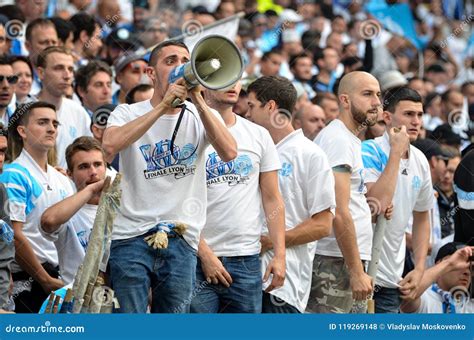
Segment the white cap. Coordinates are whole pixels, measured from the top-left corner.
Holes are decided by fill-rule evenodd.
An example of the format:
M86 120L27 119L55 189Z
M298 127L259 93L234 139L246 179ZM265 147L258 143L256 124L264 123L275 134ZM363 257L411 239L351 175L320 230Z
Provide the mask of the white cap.
M303 17L293 10L291 9L285 9L279 14L280 21L285 22L299 22L303 21Z
M386 72L380 76L379 80L380 86L382 91L386 91L390 89L395 87L404 86L408 84L408 82L404 76L397 70L393 70Z

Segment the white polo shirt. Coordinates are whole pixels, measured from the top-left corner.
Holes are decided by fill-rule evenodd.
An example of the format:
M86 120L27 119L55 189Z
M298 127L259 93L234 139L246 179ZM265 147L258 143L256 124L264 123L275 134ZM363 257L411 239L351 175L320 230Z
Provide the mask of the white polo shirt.
M414 146L410 146L409 159L401 159L397 178L397 182L393 198L393 216L385 233L376 280L376 284L388 288L397 288L403 272L406 248L405 230L413 211L421 212L431 210L434 196L430 174L430 168L427 160L423 153ZM386 131L383 136L362 142L362 157L366 171L365 176L366 183L375 183L383 172L388 161L390 150L389 137Z
M365 196L367 190L364 182L363 167L361 152L361 140L351 132L340 119L335 119L318 134L314 141L326 153L331 168L342 165L348 165L351 169L351 176L349 208L354 224L360 256L362 260L370 260L371 256L372 242L372 238L373 234L371 220L371 212ZM343 257L333 231L332 235L318 241L316 253L320 255L336 257Z
M276 148L267 130L235 114L236 123L228 129L237 142L238 150L238 156L233 160L226 163L221 160L212 146L208 146L206 165L207 191L207 220L202 232L202 236L216 256L245 256L259 254L261 245L260 240L262 229L266 222L263 210L259 181L260 173L274 171L280 169L280 163Z
M282 166L279 172L279 185L285 204L285 220L286 230L290 230L319 212L329 209L334 213L335 206L334 177L325 154L318 146L304 136L302 130L298 129L287 136L276 145ZM286 248L286 278L283 286L270 292L296 308L302 313L305 311L309 296L311 285L313 263L317 242L309 243ZM264 272L275 253L271 250L264 253L262 257L262 272ZM270 282L265 282L263 289L267 288Z
M0 176L0 181L5 185L9 199L9 205L10 217L12 221L24 222L23 233L27 238L36 256L41 263L47 262L54 266L58 265L58 255L54 243L44 238L40 231L40 222L41 216L46 209L56 203L73 194L74 191L68 178L49 165L47 167L47 171L42 170L24 148L18 158L10 164L5 165L3 173ZM15 260L12 264L12 272L18 272L22 270Z

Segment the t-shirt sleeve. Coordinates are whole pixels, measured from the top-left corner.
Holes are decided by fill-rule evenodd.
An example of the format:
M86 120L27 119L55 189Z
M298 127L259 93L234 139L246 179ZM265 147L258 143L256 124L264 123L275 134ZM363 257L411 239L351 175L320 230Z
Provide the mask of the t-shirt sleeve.
M262 158L260 166L260 172L266 172L278 170L282 167L281 166L277 150L275 145L270 135L267 130L262 130L261 134L263 149Z
M430 173L430 169L427 163L423 173L424 177L422 180L420 191L415 204L414 211L420 212L427 211L431 209L433 205L433 201L434 193Z
M46 232L42 227L39 228L41 233L46 239L50 241L55 242L63 235L66 233L67 229L67 224L62 224L57 230L51 233Z
M338 136L331 136L331 139L327 135L325 139L320 140L318 144L321 149L326 153L330 167L333 168L339 166L345 166L349 167L351 171L354 166L354 159L352 147L351 143L345 138Z
M3 174L0 176L0 180L5 186L8 197L8 205L10 218L12 221L25 222L27 216L35 206L36 198L40 196L42 189L33 177L30 176L19 168L12 166L4 170Z
M111 113L107 121L107 127L117 126L119 127L124 125L130 121L130 106L127 104L121 104L116 107Z
M362 159L364 167L364 181L368 183L376 182L381 175L385 166L385 165L381 156L380 151L376 144L373 140L372 140L362 142Z
M335 198L335 182L333 173L330 167L326 156L322 152L320 155L314 154L311 156L307 163L306 173L307 177L306 184L307 182L307 206L311 216L329 208L334 215L336 205Z

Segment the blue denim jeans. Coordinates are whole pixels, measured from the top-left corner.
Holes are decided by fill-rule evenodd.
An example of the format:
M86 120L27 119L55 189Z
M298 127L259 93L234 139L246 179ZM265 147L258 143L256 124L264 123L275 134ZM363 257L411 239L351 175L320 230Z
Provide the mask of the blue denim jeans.
M262 280L261 267L259 255L253 255L251 256L223 257L219 258L232 278L233 282L228 288L221 284L209 284L205 279L199 258L196 271L196 285L191 305L191 313L261 313L262 293Z
M296 314L300 314L297 308L289 304L283 300L269 293L264 292L263 295L262 309L262 313L285 314L295 313Z
M152 288L152 296L151 313L188 313L192 291L195 284L196 262L197 258L196 251L181 237L169 238L169 243L167 249L153 249L144 240L145 234L129 239L112 241L109 261L111 285L121 307L114 312L127 313L146 313L148 304L149 289Z
M375 313L399 313L401 303L400 292L398 288L388 288L376 286L374 290L375 291L374 295L375 305Z

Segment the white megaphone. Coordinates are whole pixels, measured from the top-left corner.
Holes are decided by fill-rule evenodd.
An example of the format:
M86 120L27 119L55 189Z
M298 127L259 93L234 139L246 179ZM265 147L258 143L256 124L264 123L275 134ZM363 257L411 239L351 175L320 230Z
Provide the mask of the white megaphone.
M168 82L173 83L179 79L184 78L186 82L186 86L190 89L200 84L204 87L211 90L220 90L232 87L241 78L243 71L243 59L236 45L226 37L218 35L209 35L199 40L196 44L191 54L191 60L188 62L175 68L169 75ZM177 97L172 104L173 108L179 106L183 102Z

